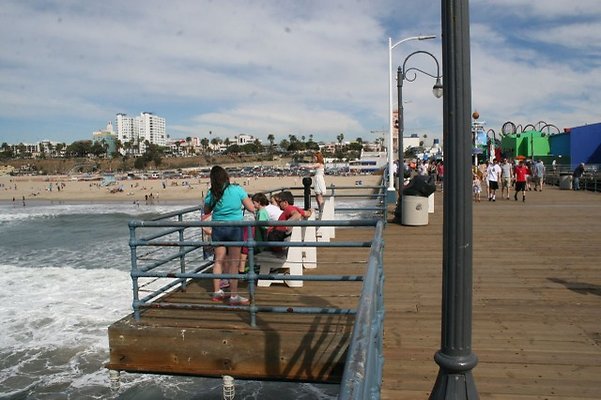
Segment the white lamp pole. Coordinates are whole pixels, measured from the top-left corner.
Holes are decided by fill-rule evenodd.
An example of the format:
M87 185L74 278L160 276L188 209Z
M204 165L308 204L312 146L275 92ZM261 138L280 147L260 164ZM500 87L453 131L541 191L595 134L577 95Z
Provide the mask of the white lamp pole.
M393 72L392 59L392 50L399 45L410 40L427 40L437 38L433 35L429 35L425 36L419 36L409 37L392 44L392 40L389 36L388 43L388 59L389 73L388 78L389 100L389 117L388 152L389 182L388 191L395 191L394 185L393 162L393 99L392 76ZM403 166L399 165L398 168L398 173L403 174Z

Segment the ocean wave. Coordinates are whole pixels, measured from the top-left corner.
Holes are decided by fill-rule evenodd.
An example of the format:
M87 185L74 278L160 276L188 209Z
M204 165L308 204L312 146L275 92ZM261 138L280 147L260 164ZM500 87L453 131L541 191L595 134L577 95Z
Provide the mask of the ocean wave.
M5 222L13 222L25 220L48 219L66 215L102 215L113 214L126 216L132 218L140 218L153 216L182 209L187 206L170 204L140 205L116 203L114 204L31 204L24 207L17 205L0 205L0 223Z

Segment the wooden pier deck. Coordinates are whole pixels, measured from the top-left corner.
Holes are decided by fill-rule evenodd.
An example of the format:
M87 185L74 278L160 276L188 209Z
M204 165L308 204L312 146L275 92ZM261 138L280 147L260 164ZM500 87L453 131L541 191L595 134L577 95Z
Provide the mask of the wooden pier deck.
M544 192L528 192L527 201L499 200L474 204L474 252L473 349L480 361L473 372L481 398L498 400L571 399L601 399L601 264L598 256L601 249L601 195L597 193L565 191L546 186ZM180 311L156 309L146 312L139 323L133 324L131 315L113 324L109 330L111 353L109 368L147 372L150 365L156 372L199 374L209 376L228 374L247 377L335 382L339 379L353 320L351 316L283 314L259 313L258 328L250 328L248 314L186 310ZM436 192L435 214L430 214L428 226L411 227L388 224L385 230L385 304L384 363L382 399L428 399L439 369L432 358L440 346L441 279L442 259L442 192ZM360 283L305 282L304 288L289 288L281 284L257 290L257 304L264 305L356 307ZM366 249L321 248L318 252L318 269L304 271L308 274L363 274L368 253ZM172 301L208 303L208 283L192 284L187 293L175 293ZM336 241L361 241L373 236L373 229L337 229Z
M473 373L481 399L509 400L560 399L601 399L601 201L600 193L563 190L546 186L543 192L528 192L526 202L510 200L484 201L474 204L473 303L473 350L480 359ZM438 370L432 356L440 347L440 334L442 247L442 193L437 191L435 213L430 215L429 226L411 227L388 224L385 233L385 303L384 370L382 399L427 399L434 384Z

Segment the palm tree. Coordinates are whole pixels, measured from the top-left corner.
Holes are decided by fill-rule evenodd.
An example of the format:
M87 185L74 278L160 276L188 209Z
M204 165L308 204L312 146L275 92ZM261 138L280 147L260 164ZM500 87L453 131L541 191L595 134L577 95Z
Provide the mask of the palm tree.
M211 149L213 152L218 148L220 140L219 138L212 138L210 142L212 147L212 149Z
M208 147L210 143L208 138L202 138L200 142L203 148L203 151L206 152L207 152Z
M343 133L339 133L341 134L337 135L337 139L339 143L339 145L342 145L342 143L344 139L344 135Z
M57 144L55 148L56 152L60 157L62 151L66 146L66 144L64 143L57 143Z
M47 148L48 146L48 152L50 157L53 157L53 153L54 145L53 147L52 143L48 142Z
M124 147L123 146L122 142L118 139L116 139L115 142L115 152L113 153L113 157L115 157L115 155L120 154L120 150Z
M275 140L275 136L272 134L268 134L267 139L270 143L270 150L273 150L273 148Z

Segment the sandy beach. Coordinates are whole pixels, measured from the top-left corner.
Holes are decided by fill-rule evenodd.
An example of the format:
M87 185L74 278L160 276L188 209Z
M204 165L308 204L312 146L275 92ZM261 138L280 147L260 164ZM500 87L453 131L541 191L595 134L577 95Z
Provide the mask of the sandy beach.
M55 175L53 176L0 176L0 201L6 202L41 201L80 202L145 202L151 194L153 202L173 202L192 203L203 198L209 187L209 178L169 179L122 180L108 186L101 186L102 181L79 181L69 176ZM283 177L232 178L232 182L239 184L250 194L272 190L285 187L302 187L302 178L298 176ZM351 187L355 190L365 186L374 186L380 182L381 176L373 175L363 175L361 176L326 176L326 182L328 186L333 185L337 187ZM117 191L120 186L123 190Z

